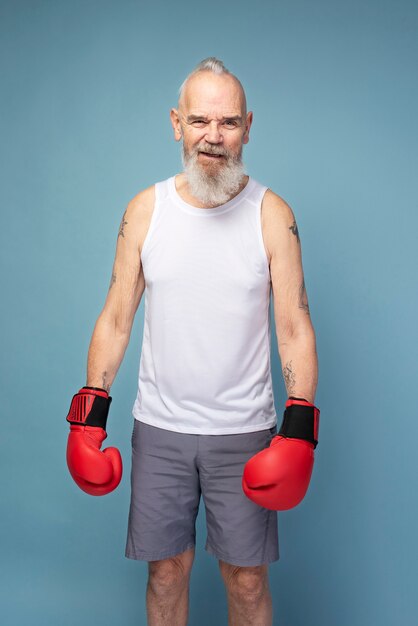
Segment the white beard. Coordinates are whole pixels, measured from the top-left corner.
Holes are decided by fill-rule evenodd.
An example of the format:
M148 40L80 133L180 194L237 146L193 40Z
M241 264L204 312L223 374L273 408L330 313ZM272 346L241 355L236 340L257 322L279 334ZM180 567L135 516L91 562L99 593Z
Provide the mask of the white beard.
M220 206L228 201L238 193L242 184L245 173L245 167L243 163L241 154L236 157L231 156L224 148L219 148L209 145L195 147L188 155L185 152L183 143L182 152L182 161L185 175L189 188L191 194L203 204L210 207ZM214 169L209 165L207 169L198 162L198 154L199 150L203 150L213 154L221 154L225 156L221 165L214 164Z

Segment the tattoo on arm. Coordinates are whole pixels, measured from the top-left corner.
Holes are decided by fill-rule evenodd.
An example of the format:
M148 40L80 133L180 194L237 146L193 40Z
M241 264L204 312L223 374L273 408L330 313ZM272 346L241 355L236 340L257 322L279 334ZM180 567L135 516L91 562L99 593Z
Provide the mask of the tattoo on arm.
M128 225L128 223L125 219L126 213L126 209L125 211L122 218L119 231L118 236L124 237L124 228L127 223Z
M112 275L109 287L109 292L110 290L115 282L116 282L116 275L113 271L112 274Z
M290 362L286 363L283 369L283 374L286 388L289 396L292 395L296 383L295 379L295 375L292 369L292 361L288 361Z
M304 279L303 280L299 290L299 308L305 310L309 315L309 306L308 301L305 284Z
M294 220L292 225L289 228L290 231L291 229L292 234L296 236L298 244L300 241L300 239L297 225L295 220Z
M107 381L107 371L104 371L102 374L102 388L106 390L109 394L110 388L110 386Z

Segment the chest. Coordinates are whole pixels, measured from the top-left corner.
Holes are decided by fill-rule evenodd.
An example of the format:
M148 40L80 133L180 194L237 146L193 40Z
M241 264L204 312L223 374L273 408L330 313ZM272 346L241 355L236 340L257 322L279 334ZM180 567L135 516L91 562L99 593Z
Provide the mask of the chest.
M268 243L269 239L269 232L271 231L271 227L269 224L268 213L262 201L260 210L262 243L268 266L270 266L271 255ZM143 246L148 234L154 210L154 207L149 207L143 217L139 234L139 249L142 254ZM213 241L214 245L210 248L209 253L210 255L214 254L222 240L217 239L219 233L215 230L213 233ZM183 242L179 241L173 233L173 238L169 243L170 247L176 247L179 252ZM199 238L191 238L191 244L196 246L200 245Z

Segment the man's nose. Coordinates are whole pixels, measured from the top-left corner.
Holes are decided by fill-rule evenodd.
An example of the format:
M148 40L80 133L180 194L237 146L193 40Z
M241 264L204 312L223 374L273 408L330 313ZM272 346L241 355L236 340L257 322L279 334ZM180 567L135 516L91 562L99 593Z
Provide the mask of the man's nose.
M208 125L206 135L206 140L210 143L218 143L222 141L222 135L220 132L218 123L216 120L212 120Z

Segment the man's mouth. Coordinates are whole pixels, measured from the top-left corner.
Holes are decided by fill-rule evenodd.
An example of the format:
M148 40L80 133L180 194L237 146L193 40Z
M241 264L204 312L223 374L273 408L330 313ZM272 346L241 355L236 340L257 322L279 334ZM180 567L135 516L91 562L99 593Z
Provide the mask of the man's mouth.
M204 157L212 159L216 159L223 158L223 155L219 154L214 154L205 152L203 151L198 152L204 156Z

